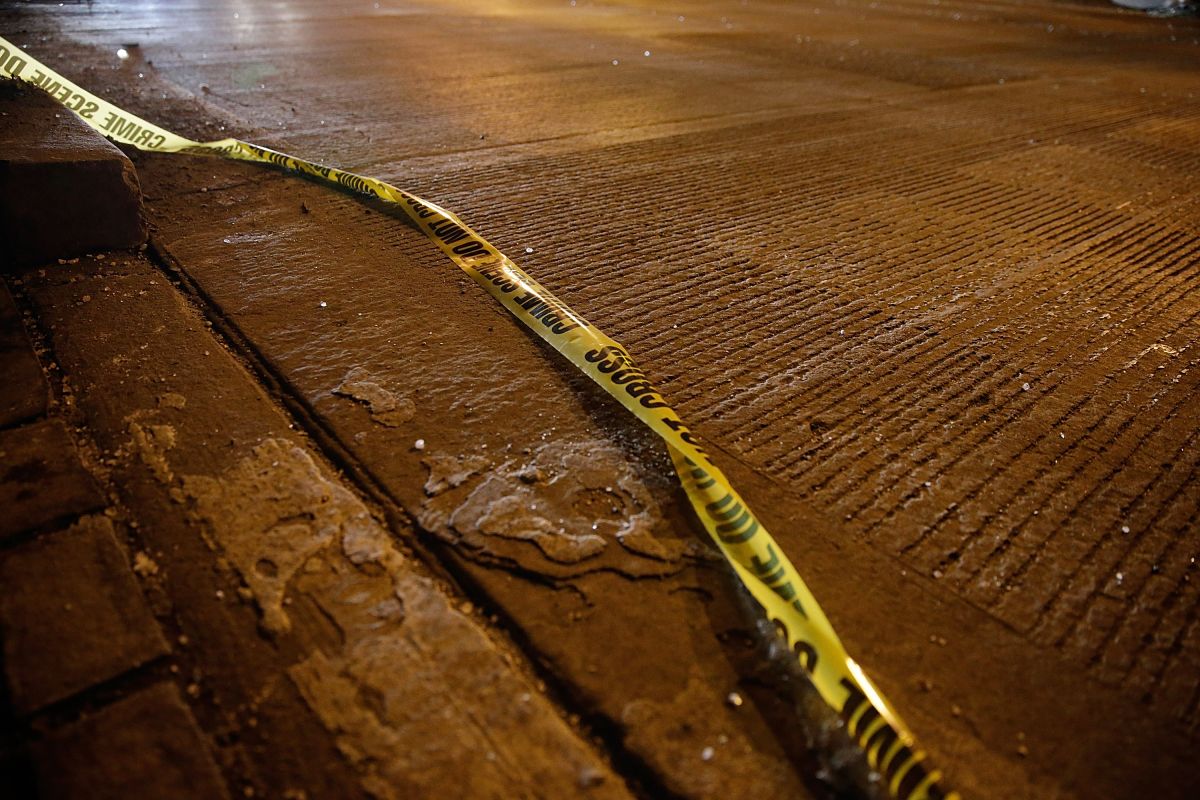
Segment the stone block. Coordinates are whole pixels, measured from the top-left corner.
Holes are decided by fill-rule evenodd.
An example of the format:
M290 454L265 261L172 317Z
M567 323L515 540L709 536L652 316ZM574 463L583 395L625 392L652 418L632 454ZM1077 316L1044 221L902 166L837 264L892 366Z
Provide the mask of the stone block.
M38 89L12 80L0 81L0 242L0 270L47 262L84 253L136 247L146 241L147 231L142 212L142 197L135 168L123 153L63 106Z
M111 523L104 516L87 517L68 530L47 535L0 555L0 634L3 640L4 663L12 704L19 714L30 712L116 676L168 652L168 648L138 586L127 561L115 539Z
M125 800L136 797L145 800L180 800L190 798L220 800L229 796L203 735L174 685L161 682L52 733L34 747L34 760L41 800L65 800L86 797L92 800Z
M26 333L17 308L6 286L0 282L0 374L5 376L0 382L0 429L46 414L48 393L42 369Z
M0 541L26 531L68 522L76 516L101 507L105 500L79 459L78 451L62 423L57 420L46 420L0 432L0 510Z

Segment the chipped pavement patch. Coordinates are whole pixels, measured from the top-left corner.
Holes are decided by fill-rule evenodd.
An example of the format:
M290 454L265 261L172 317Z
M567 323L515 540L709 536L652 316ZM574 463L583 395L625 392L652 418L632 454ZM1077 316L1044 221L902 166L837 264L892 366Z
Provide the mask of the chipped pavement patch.
M298 639L308 654L288 671L306 702L335 737L339 749L361 772L365 789L383 800L413 796L527 796L532 785L543 796L627 797L623 785L576 736L551 705L467 613L459 610L434 582L417 571L354 494L329 479L303 448L284 440L268 439L219 477L189 475L181 478L195 515L238 572L258 604L266 631Z
M556 577L567 577L594 568L611 568L633 577L673 574L684 568L688 561L706 557L705 546L691 537L679 538L668 535L658 503L622 449L600 439L578 442L549 442L528 454L510 458L488 470L483 456L432 454L423 460L431 473L425 487L428 498L421 509L421 524L467 551L520 562L523 567Z
M386 427L398 427L413 418L416 411L414 403L409 398L397 395L375 382L363 367L355 367L346 374L341 383L333 390L334 394L352 399L366 405L373 421Z

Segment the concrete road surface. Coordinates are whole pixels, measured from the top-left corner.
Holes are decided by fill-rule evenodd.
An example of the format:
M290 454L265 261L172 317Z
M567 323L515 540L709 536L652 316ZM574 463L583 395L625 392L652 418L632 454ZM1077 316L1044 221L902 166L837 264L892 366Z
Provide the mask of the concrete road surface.
M201 139L234 135L387 180L451 209L636 356L710 448L807 578L850 650L878 682L956 788L971 797L1194 797L1200 786L1194 755L1200 744L1200 399L1200 26L1195 18L1157 18L1088 0L812 0L800 2L427 2L316 0L264 3L187 1L25 5L0 15L3 34L87 87L164 126ZM636 794L693 798L829 796L832 767L770 663L728 572L701 538L660 446L552 352L541 346L410 227L351 198L276 172L184 156L135 156L153 225L152 252L278 403L390 522L392 536L455 584L550 688L554 702ZM299 693L336 741L352 783L407 742L394 715L363 729L339 719L312 674ZM276 792L298 766L259 766L256 778ZM378 797L395 791L394 764L361 785ZM305 593L299 571L275 591ZM339 797L338 786L313 787L308 796ZM209 418L216 448L223 410ZM272 762L269 743L248 760Z

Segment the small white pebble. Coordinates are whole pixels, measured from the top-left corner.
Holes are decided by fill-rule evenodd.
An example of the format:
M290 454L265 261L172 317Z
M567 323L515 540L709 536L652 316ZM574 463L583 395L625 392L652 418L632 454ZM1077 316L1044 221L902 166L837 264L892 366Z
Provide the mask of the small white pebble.
M425 439L417 439L414 443L413 448L418 451L421 451L425 449Z
M1124 576L1123 572L1117 572L1115 578L1116 576L1116 581L1119 585L1123 582Z
M319 307L323 308L327 307L327 302L322 300L318 303Z
M531 254L535 252L533 247L528 246L524 248L527 254Z
M744 701L741 695L736 691L731 691L727 696L726 701L728 705L734 708L742 707Z
M1023 391L1027 391L1031 388L1029 383L1027 382L1026 382L1022 384L1022 389Z
M612 63L613 66L619 65L619 60L615 59L613 59L611 63Z
M715 755L715 751L713 747L709 746L703 749L701 755L702 760L706 762L711 761Z
M1132 531L1128 525L1124 525L1121 529L1122 533L1128 534Z
M650 57L651 55L651 51L647 50L645 50L643 54L645 58L646 57Z
M128 51L124 48L119 48L116 52L117 57L121 60L126 60L129 56Z

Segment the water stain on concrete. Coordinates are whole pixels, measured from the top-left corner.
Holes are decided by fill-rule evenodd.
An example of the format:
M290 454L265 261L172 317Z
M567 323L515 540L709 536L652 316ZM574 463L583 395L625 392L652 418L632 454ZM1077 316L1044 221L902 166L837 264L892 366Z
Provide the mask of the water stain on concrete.
M234 70L232 77L233 84L240 89L251 89L261 86L264 81L278 74L278 69L275 65L264 62L256 62L241 66Z

